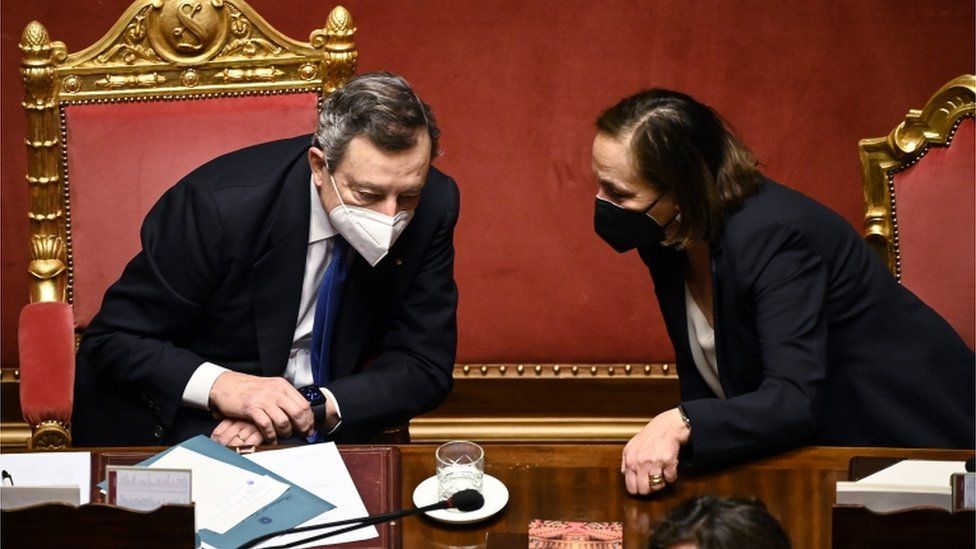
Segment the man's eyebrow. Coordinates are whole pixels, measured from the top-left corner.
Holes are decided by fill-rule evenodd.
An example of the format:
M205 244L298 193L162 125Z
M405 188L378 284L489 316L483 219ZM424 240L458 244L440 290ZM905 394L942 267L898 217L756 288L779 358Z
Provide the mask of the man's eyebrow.
M374 194L385 195L390 191L387 188L367 181L359 181L350 179L347 184L351 188L353 188L358 191L365 191ZM419 185L404 190L399 194L419 194L423 189L426 183L422 183Z
M371 193L378 194L385 194L386 190L382 187L378 185L371 183L367 181L362 181L351 179L349 179L348 186L357 190L363 190Z

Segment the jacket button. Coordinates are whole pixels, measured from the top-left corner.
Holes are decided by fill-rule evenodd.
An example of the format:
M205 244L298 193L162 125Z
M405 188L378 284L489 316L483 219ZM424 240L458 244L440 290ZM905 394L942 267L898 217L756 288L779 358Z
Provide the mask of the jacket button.
M157 425L154 432L154 437L157 439L162 439L165 433L164 429L161 425Z

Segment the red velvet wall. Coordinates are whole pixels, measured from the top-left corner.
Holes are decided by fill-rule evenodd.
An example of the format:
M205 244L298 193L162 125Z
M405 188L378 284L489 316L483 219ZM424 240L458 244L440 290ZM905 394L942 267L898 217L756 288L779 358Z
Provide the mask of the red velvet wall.
M405 75L434 107L444 132L441 168L456 177L462 189L462 215L457 234L457 276L461 294L460 361L629 361L666 359L672 355L651 295L651 284L636 256L617 256L592 233L592 200L596 190L588 167L593 118L605 107L640 88L658 85L682 89L717 107L738 129L765 165L765 173L826 203L858 227L863 213L856 140L887 134L911 107L920 107L935 90L955 76L974 71L974 6L970 0L923 2L908 0L849 0L845 2L688 2L684 0L632 1L502 1L460 2L408 0L344 0L357 23L361 70L391 70ZM2 361L5 366L16 365L16 317L26 298L27 237L24 127L16 45L25 24L35 17L73 52L99 38L129 4L128 0L39 0L2 3ZM313 26L323 25L332 3L297 0L255 0L251 2L275 27L304 40Z

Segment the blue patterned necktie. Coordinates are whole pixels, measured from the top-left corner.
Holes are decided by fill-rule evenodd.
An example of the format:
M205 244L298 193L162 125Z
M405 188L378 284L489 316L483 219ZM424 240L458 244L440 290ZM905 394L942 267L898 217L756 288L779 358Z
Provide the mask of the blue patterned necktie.
M339 234L334 237L332 258L321 281L317 295L311 343L311 362L314 384L319 387L330 380L330 345L340 301L342 288L348 273L348 261L344 259L349 245Z

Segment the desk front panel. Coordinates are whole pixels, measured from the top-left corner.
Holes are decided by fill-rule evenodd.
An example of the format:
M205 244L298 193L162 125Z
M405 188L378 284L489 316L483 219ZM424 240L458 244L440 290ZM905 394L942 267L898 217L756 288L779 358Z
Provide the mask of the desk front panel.
M625 547L644 547L654 521L680 502L697 495L758 497L781 522L798 549L830 547L831 511L835 498L835 482L847 479L850 458L856 456L885 456L911 458L964 460L973 455L972 451L810 447L797 450L750 463L707 472L684 472L677 483L650 497L632 497L627 495L619 469L623 444L563 445L522 445L488 444L485 448L486 472L502 480L512 494L506 508L488 522L466 526L441 524L426 517L411 517L404 520L404 548L527 547L527 524L533 519L543 519L624 522ZM403 506L410 506L413 489L434 472L434 445L401 446L403 469Z

